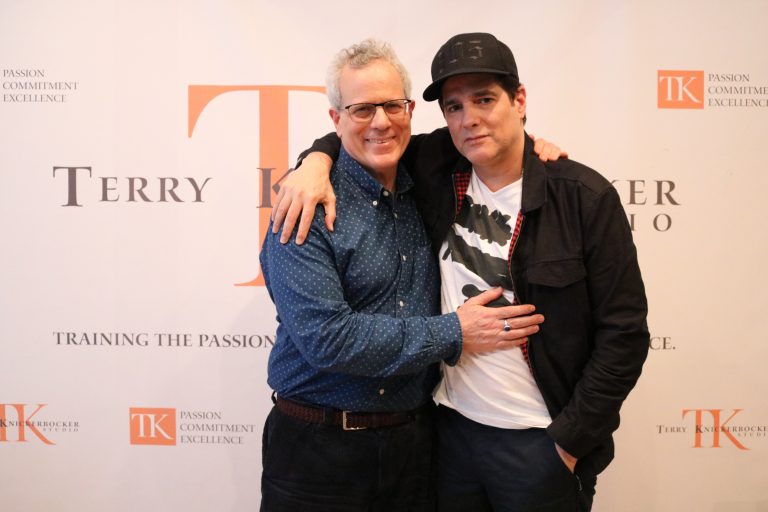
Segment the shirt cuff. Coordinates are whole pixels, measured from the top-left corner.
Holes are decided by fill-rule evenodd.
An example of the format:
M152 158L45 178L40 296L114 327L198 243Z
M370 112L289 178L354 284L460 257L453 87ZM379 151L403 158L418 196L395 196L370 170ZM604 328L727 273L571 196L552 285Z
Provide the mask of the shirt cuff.
M450 366L454 366L458 361L460 357L462 349L462 336L460 323L457 314L454 312L436 317L430 318L430 330L436 351L441 359Z

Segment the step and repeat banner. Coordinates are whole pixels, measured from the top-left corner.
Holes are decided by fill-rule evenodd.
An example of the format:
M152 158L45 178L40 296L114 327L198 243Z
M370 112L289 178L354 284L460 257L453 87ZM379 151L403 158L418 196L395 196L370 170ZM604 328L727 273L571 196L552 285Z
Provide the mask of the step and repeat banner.
M615 182L635 234L650 303L651 351L641 380L624 407L615 461L599 479L594 511L768 511L768 447L766 270L768 173L764 153L768 139L768 2L760 0L514 2L396 1L376 5L350 1L184 0L0 0L0 213L2 305L0 309L0 509L7 511L246 511L258 508L262 426L271 404L265 369L276 331L275 313L260 273L258 254L276 191L301 149L332 128L323 87L326 65L337 50L370 36L390 41L413 76L416 134L444 125L437 106L420 101L434 53L453 33L491 31L512 48L528 95L528 131L556 143Z

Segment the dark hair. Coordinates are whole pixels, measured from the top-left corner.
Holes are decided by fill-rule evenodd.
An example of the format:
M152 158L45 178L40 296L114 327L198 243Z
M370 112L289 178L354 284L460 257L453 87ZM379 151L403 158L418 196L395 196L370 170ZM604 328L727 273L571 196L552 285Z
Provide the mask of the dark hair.
M512 102L521 85L517 78L511 75L504 75L494 74L493 76L496 82L506 93ZM438 103L441 111L444 109L442 96L442 92L438 99ZM527 114L523 119L523 123L525 124L527 120Z

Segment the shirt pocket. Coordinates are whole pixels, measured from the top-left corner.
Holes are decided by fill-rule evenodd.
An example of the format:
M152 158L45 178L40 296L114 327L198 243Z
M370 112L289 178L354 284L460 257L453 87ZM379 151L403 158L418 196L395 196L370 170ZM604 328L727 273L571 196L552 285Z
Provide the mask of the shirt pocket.
M583 259L579 258L568 259L553 261L545 261L532 264L527 270L526 274L529 284L558 288L563 288L585 279L586 275L586 270Z

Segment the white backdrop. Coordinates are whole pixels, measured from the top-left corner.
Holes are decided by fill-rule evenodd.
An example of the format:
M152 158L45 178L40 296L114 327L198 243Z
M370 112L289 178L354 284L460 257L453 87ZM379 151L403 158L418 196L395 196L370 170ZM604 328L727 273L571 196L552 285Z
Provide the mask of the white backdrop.
M269 202L264 181L277 182L302 148L332 127L322 89L326 65L335 51L370 35L391 41L413 76L416 133L442 125L437 106L420 101L433 54L448 37L459 32L490 31L511 46L528 93L528 130L555 142L615 182L633 224L649 297L652 350L640 381L624 408L615 461L599 479L594 511L768 511L766 376L765 252L767 244L765 193L768 178L761 153L768 139L767 1L761 0L511 2L401 1L370 5L360 2L165 0L0 0L0 263L0 508L10 511L242 511L258 509L261 428L270 404L265 367L275 330L274 309L259 279L258 253Z

